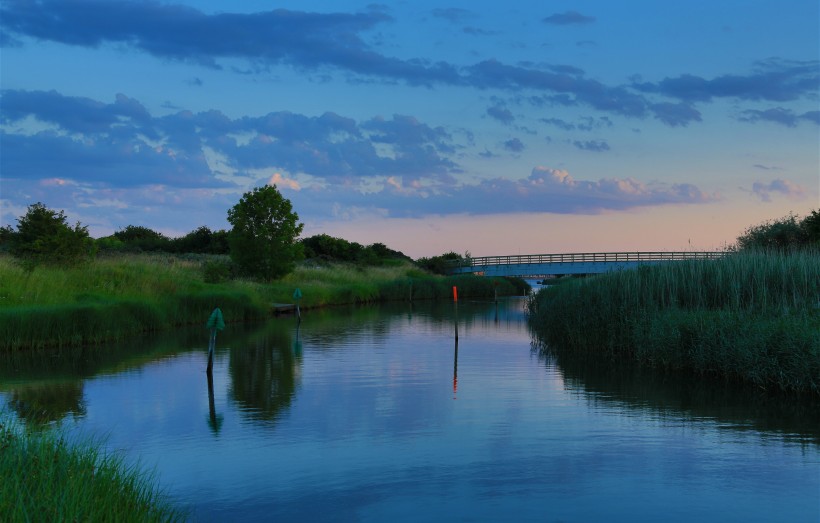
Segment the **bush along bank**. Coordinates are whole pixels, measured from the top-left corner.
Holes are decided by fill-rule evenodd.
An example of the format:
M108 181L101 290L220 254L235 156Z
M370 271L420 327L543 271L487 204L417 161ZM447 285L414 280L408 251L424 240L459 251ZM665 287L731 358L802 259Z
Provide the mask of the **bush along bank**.
M429 275L408 263L387 267L367 267L343 265L300 267L282 279L269 283L261 283L245 280L230 280L218 283L205 283L207 260L194 261L164 256L134 255L97 260L84 266L66 268L44 267L26 270L7 258L0 258L0 352L36 348L92 345L185 324L204 323L213 308L220 307L227 322L240 322L264 319L270 315L272 303L292 303L295 288L300 288L303 296L300 305L303 310L323 306L375 303L379 301L445 299L452 295L452 286L458 286L460 295L466 298L517 295L525 294L528 287L524 280L501 278L492 279L472 276L443 277Z
M717 260L678 262L601 275L543 290L528 301L529 320L538 338L553 351L570 351L581 357L594 360L631 359L643 365L669 369L681 369L748 382L763 389L820 394L820 251L808 250L788 253L762 252L741 252Z

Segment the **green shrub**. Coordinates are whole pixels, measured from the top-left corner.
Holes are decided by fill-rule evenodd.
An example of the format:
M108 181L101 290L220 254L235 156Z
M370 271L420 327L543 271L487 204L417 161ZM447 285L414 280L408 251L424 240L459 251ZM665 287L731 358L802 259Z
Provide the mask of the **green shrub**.
M206 260L203 265L203 279L205 283L221 283L230 279L232 275L232 263L228 260L210 259L212 260Z
M6 229L3 234L4 239L9 245L9 252L15 257L21 260L28 269L38 265L73 265L90 259L95 253L94 241L90 238L86 227L78 223L73 227L69 226L62 210L58 212L47 208L44 204L38 202L29 206L26 214L19 218L16 232Z

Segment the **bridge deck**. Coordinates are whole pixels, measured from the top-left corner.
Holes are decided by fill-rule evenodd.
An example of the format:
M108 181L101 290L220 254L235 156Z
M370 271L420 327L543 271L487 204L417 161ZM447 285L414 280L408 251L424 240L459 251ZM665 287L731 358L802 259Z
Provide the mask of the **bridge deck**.
M684 251L680 252L659 251L653 252L575 253L495 256L476 257L452 263L448 270L452 274L471 273L496 276L560 275L565 274L591 274L631 268L643 265L690 260L702 260L715 259L723 256L725 252Z

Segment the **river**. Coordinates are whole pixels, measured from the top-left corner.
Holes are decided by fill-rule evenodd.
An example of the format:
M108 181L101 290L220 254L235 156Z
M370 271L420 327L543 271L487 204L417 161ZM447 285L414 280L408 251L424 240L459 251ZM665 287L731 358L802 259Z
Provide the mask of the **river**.
M527 521L562 522L673 521L820 522L820 411L816 402L773 397L720 383L644 372L626 365L602 367L559 359L533 344L521 298L498 303L461 301L459 305L420 303L307 311L299 328L291 316L256 325L230 325L218 335L212 382L206 380L207 333L203 327L189 328L106 347L73 351L71 356L5 357L0 368L0 405L33 428L58 424L71 435L96 438L106 447L155 474L175 503L190 510L192 521Z

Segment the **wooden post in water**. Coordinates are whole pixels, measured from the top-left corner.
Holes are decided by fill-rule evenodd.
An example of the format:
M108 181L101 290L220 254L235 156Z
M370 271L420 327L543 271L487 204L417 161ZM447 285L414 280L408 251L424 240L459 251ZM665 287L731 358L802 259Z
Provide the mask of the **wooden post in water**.
M215 348L216 333L216 329L211 329L211 332L209 340L208 355L208 361L206 371L209 377L211 377L213 364L213 359Z
M209 413L210 423L212 427L217 427L217 420L215 408L214 392L213 387L213 379L212 372L208 371L207 374L208 389L209 405Z
M215 348L217 330L223 330L225 325L221 310L218 307L213 310L206 323L206 328L210 330L209 347L208 362L206 372L210 375L212 371Z

